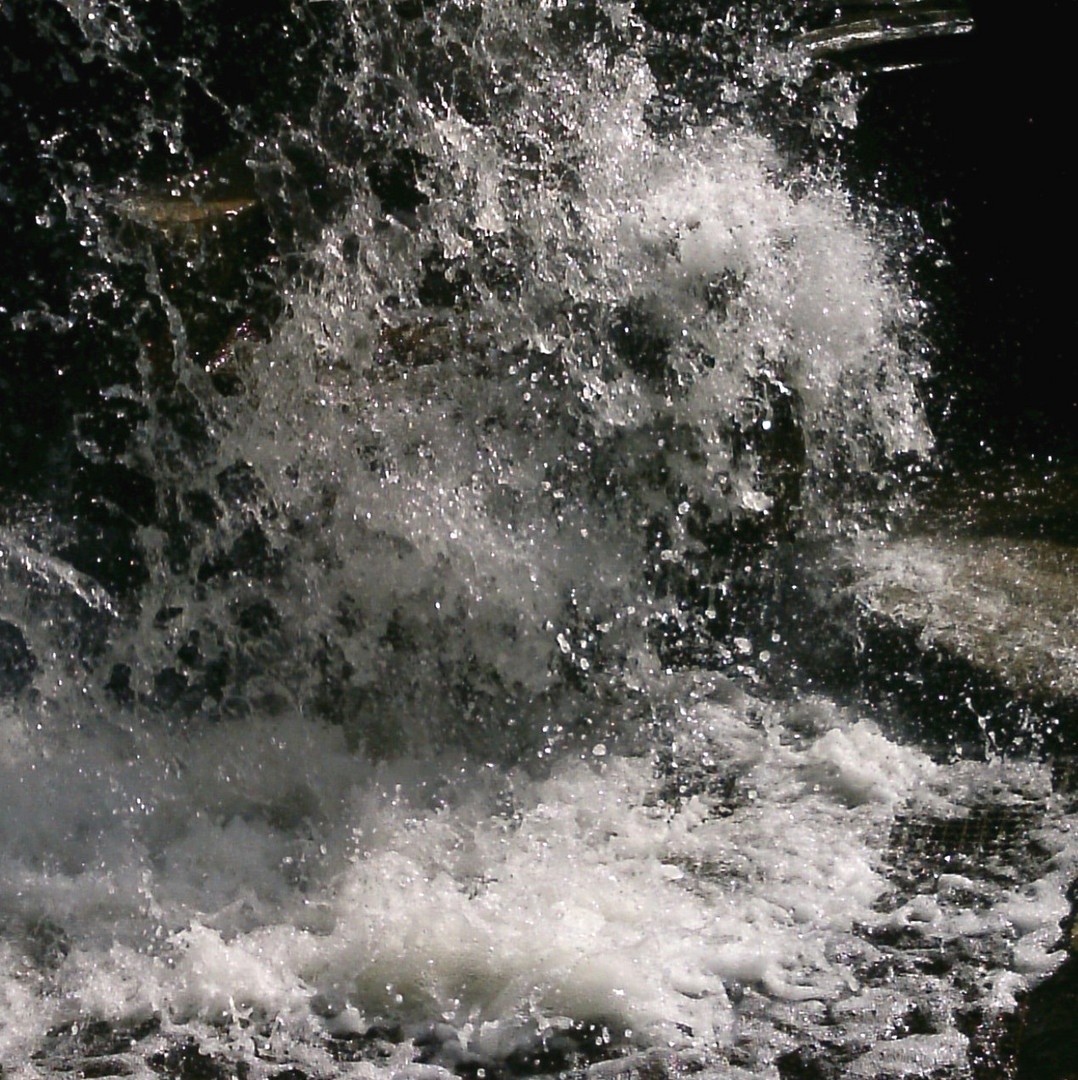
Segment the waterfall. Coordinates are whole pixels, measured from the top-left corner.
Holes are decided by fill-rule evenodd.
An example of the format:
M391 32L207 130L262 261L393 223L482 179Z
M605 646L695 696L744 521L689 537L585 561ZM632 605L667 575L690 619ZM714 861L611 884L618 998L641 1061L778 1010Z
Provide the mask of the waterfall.
M839 151L857 124L858 82L820 57L851 48L838 30L807 29L802 8L732 4L676 25L644 3L274 1L250 19L202 2L53 1L8 9L0 209L14 267L5 283L0 460L0 1060L4 1070L41 1053L91 1053L88 1031L131 1032L125 1048L165 1072L197 1052L328 1075L347 1067L392 1075L545 1073L605 1060L741 1069L756 1076L836 1023L870 1069L964 1068L970 1032L960 1029L962 976L939 976L940 1014L927 1029L895 1033L914 1007L912 977L884 986L870 977L904 933L1010 942L979 990L986 1016L1011 1008L1024 979L1048 973L1076 857L1046 763L921 743L813 667L826 608L815 567L858 561L899 523L937 457L923 402L933 330L909 251L930 244L912 217L852 190ZM1044 856L1019 880L956 865L928 892L896 882L894 837L912 821L955 822L989 805L1009 819L1038 807ZM971 20L958 8L924 24L964 34ZM891 40L876 15L874 47ZM905 570L911 588L932 563Z

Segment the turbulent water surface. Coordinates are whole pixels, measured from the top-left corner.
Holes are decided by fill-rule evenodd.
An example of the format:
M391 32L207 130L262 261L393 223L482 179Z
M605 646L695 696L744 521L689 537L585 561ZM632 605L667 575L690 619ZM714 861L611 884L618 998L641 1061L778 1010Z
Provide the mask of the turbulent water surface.
M1004 757L995 737L916 740L894 709L877 714L821 659L813 567L891 530L935 451L920 399L932 331L912 265L934 246L910 215L851 194L838 161L859 104L852 79L796 45L805 12L736 4L674 16L657 5L476 2L274 4L247 24L192 1L150 6L70 0L5 7L8 129L0 202L16 271L6 289L0 552L0 1066L26 1076L88 1032L131 1032L109 1049L183 1076L182 1039L255 1070L375 1076L554 1072L571 1067L711 1070L713 1075L970 1075L992 1024L1061 960L1059 925L1078 860L1065 801L1037 756Z

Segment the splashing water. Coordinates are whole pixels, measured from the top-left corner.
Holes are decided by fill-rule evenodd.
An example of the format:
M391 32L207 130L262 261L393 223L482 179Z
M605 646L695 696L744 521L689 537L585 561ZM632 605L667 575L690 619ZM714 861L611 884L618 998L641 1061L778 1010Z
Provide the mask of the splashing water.
M131 364L73 419L77 458L143 483L149 507L129 516L130 576L101 584L64 515L36 496L4 504L0 624L11 636L10 691L0 705L0 1062L23 1059L55 1028L95 1020L205 1033L208 1025L237 1053L257 1036L322 1069L332 1047L393 1025L449 1068L560 1068L554 1046L598 1039L592 1058L634 1047L695 1048L761 1070L787 1045L771 1004L806 1030L843 1009L879 1041L878 1000L862 984L888 931L929 924L940 940L1012 934L1023 972L1044 971L1073 858L1053 830L1033 893L986 885L975 913L939 898L895 900L885 850L899 811L957 819L985 800L1051 804L1038 766L942 765L823 698L765 702L713 672L672 670L670 634L695 634L713 654L769 661L765 647L727 632L718 613L733 556L836 528L842 498L898 461L928 457L932 442L918 404L918 309L895 267L895 237L846 194L833 169L794 160L734 109L676 124L656 119L648 24L626 4L600 4L568 35L560 8L496 2L378 11L340 3L310 113L271 129L250 112L230 114L247 156L225 179L176 180L200 155L199 136L158 116L139 120L145 160L168 144L167 191L133 167L102 186L60 175L56 187L100 267L99 292L140 297ZM134 77L162 45L123 5L67 4L88 52ZM765 84L796 88L805 71L783 51L761 44L725 86L740 103ZM924 1061L961 1058L965 1038L945 1022L916 1049ZM187 57L186 93L229 105L229 85ZM223 244L249 228L271 237L246 249L232 298ZM851 124L855 99L839 80L818 109ZM310 6L311 36L297 55L312 66L323 29ZM986 992L1007 1004L1009 969ZM111 442L94 416L123 418Z

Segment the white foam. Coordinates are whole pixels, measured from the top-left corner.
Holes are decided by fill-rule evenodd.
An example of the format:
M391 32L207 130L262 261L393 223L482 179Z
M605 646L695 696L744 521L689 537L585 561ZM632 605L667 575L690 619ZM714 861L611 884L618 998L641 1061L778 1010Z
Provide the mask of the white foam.
M30 1045L50 1023L85 1015L129 1021L158 1011L175 1021L271 1018L304 1031L315 1017L330 1031L359 1030L376 1018L439 1019L488 1042L524 1019L541 1027L564 1018L599 1021L633 1042L712 1045L730 1037L733 1013L726 988L746 984L778 1000L841 999L855 988L854 971L832 949L854 926L881 920L873 908L886 886L873 845L892 819L894 805L934 778L946 783L926 757L834 712L837 725L815 740L792 736L777 716L761 729L748 711L697 696L682 701L674 742L736 766L741 800L725 817L703 793L673 805L658 801L651 757L602 756L561 762L545 780L468 767L451 778L372 771L344 751L340 732L295 722L208 731L171 747L186 760L182 779L160 775L161 739L145 739L135 768L95 760L92 738L77 755L35 764L28 743L9 739L4 766L6 791L26 780L77 795L51 824L32 835L25 820L4 820L5 909L21 911L27 946L44 916L61 929L69 948L43 981L8 945L5 956L8 1046ZM1045 971L1033 950L1061 911L1064 880L1056 874L980 917L984 926L1004 916L1024 935L1016 962L1023 971ZM892 916L942 928L945 919L929 894ZM275 828L303 783L305 819ZM158 787L136 814L130 806L153 775ZM858 770L845 765L850 746L858 747Z

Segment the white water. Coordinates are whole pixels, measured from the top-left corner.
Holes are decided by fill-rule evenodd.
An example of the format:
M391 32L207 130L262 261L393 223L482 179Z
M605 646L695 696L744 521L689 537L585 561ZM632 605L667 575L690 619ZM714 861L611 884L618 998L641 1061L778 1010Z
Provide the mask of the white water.
M235 357L245 392L222 399L179 348L174 373L206 413L213 449L188 461L152 403L132 460L184 495L211 490L221 515L195 532L189 570L169 568L164 532L147 526L139 537L153 572L134 615L121 614L46 554L7 541L1 615L24 628L41 662L31 697L2 704L0 732L0 1063L14 1069L56 1025L99 1018L128 1024L158 1015L166 1027L216 1035L241 1055L267 1030L292 1057L326 1066L320 1040L400 1020L407 1034L443 1022L483 1060L502 1061L537 1032L595 1022L615 1046L689 1046L717 1059L748 1039L754 1071L773 1076L772 1056L831 1009L873 1044L893 1035L862 975L879 953L869 931L907 925L930 940L999 939L1011 958L979 990L992 1009L1007 1008L1024 979L1046 973L1078 856L1040 767L935 763L825 699L758 701L720 677L665 671L650 640L656 624L712 620L710 562L693 519L731 525L786 512L769 435L788 413L800 440L804 528L837 527L826 484L932 450L915 392L922 361L898 345L917 315L906 285L890 272L896 242L825 173L786 162L764 136L724 123L659 137L644 121L655 86L635 49L559 51L545 38L544 12L491 2L471 48L493 67L515 60L523 100L480 127L410 91L406 142L429 160L415 221L388 216L362 186L309 253L314 269L293 281L272 340ZM908 903L894 898L887 841L898 812L962 818L974 806L1043 807L1046 859L1039 879L1013 887L942 875ZM219 719L176 722L153 707L154 678L193 634L230 652L232 678ZM121 709L85 673L66 636L70 608L104 625L106 660L130 666L135 702ZM275 574L203 573L254 524L279 562ZM944 1006L936 1035L872 1055L962 1060L964 1040ZM419 265L434 249L462 284L453 309L421 303ZM626 312L664 345L663 371L650 370L619 343ZM271 604L271 630L255 633L238 613ZM767 666L767 638L736 643L748 663ZM672 571L691 601L681 606L656 584ZM236 497L217 479L227 470L249 480ZM330 702L311 702L319 670ZM626 7L609 5L614 20L634 24ZM829 103L849 123L851 99ZM361 78L348 107L361 115Z
M282 1041L365 1031L375 1020L445 1021L475 1050L498 1060L532 1031L583 1020L604 1024L617 1043L701 1047L713 1053L735 1040L739 993L801 1005L807 1023L817 1005L858 1002L859 975L874 952L865 928L911 925L931 941L997 935L1010 942L1017 974L996 973L997 1008L1006 1006L1023 977L1047 972L1078 853L1053 824L1046 837L1058 856L1042 880L1011 890L943 874L928 892L891 911L883 852L896 809L955 818L976 805L1043 798L1049 780L1034 767L939 766L823 701L766 711L719 681L657 675L649 692L670 713L667 731L680 765L737 776L734 809L703 793L676 801L658 798L653 759L593 745L590 755L560 761L544 780L480 765L367 767L346 751L341 733L304 721L244 721L186 742L137 734L124 746L95 739L44 754L16 717L7 718L4 735L3 907L7 915L1 1036L5 1061L18 1061L52 1025L90 1017L132 1022L159 1012L171 1025L200 1020L223 1025L235 1040L272 1018ZM30 959L46 925L62 927L70 949L42 970ZM961 891L979 892L983 902L971 908Z

